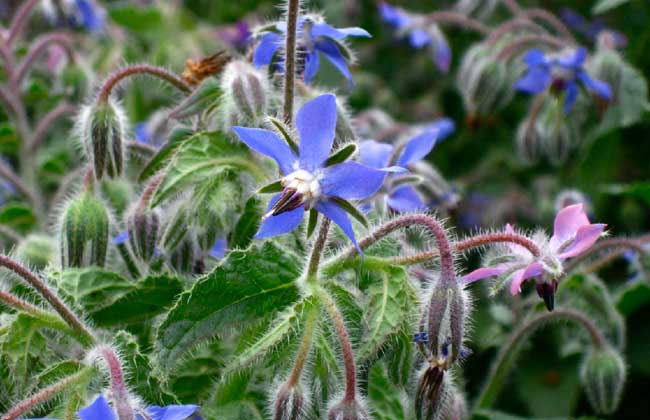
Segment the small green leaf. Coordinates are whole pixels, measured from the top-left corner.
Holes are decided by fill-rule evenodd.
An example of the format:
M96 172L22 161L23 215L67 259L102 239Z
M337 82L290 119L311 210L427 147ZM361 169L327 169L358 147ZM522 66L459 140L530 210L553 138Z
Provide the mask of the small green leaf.
M343 147L338 150L327 159L324 166L329 166L346 161L350 157L357 151L357 144L351 143Z
M256 196L252 196L247 201L243 211L231 235L228 245L231 249L240 248L242 249L247 247L251 242L260 225L263 212L263 205L260 199Z
M59 289L68 296L83 309L91 313L97 312L112 305L124 296L136 289L134 284L120 275L104 269L96 267L90 267L81 269L70 269L66 270L61 273L53 273L51 277L56 279Z
M380 363L375 363L369 373L368 396L370 405L372 409L374 419L381 420L385 420L406 419L406 410L403 404L406 400L404 391L395 386L388 377L383 367Z
M191 137L194 133L190 128L182 127L178 127L171 132L168 140L153 157L149 160L139 176L139 181L142 182L148 179L165 166L178 148L183 142Z
M637 282L627 287L626 287L618 297L616 305L620 312L626 317L631 315L639 309L646 305L650 302L650 284L643 282Z
M282 185L281 180L278 180L263 187L258 190L258 194L263 194L276 193L282 191L284 187Z
M294 141L290 134L290 129L283 122L276 118L272 117L268 117L268 119L273 126L276 130L284 139L293 151L294 153L299 154L299 147Z
M109 10L109 15L112 21L129 30L138 33L144 33L164 28L163 27L163 17L161 13L157 8L152 7L121 6L123 7L111 7Z
M165 371L178 364L186 353L197 345L225 333L231 328L259 320L270 314L282 309L296 300L299 295L294 281L300 276L301 268L297 257L269 242L262 245L255 245L244 251L237 250L230 252L223 262L210 273L198 280L190 290L182 294L176 304L168 314L158 329L156 343L159 366Z
M356 207L346 200L338 197L332 197L331 199L345 210L349 214L358 221L365 227L368 227L368 223L365 217Z
M307 239L309 239L312 235L315 229L318 222L319 217L319 213L314 209L310 209L309 214L309 216L307 228Z

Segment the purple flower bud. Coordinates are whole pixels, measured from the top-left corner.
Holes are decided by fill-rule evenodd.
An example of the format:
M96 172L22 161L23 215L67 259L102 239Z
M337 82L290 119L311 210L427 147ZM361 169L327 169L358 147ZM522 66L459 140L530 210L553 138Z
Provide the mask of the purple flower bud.
M300 385L290 386L287 382L281 386L276 395L273 404L273 420L298 420L303 418L305 407L305 396Z
M549 282L545 280L538 282L535 285L538 296L542 298L548 311L553 311L554 307L554 297L558 286L558 282L556 278L554 278Z
M137 205L127 214L126 223L128 235L128 239L130 248L136 257L147 263L152 257L157 243L160 226L160 218L157 211Z
M328 412L328 420L369 420L370 418L367 409L363 405L363 404L356 400L350 401L343 400L331 407Z
M416 390L415 403L415 412L417 420L432 420L436 418L442 410L444 399L444 392L446 387L445 380L445 371L442 366L437 365L434 359L430 365L426 367L419 377Z

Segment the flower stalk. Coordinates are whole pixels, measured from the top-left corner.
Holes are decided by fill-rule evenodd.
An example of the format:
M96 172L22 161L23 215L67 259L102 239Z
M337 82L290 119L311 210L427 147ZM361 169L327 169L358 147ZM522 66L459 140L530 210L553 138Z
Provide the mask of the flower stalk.
M333 299L330 295L323 291L322 296L326 309L334 325L335 331L339 338L345 370L345 387L343 401L348 403L356 401L356 371L355 360L348 332L342 315Z
M146 64L133 65L122 68L109 77L103 85L100 91L98 98L98 103L107 103L111 93L115 86L124 79L136 75L146 74L155 77L168 83L184 93L190 93L193 89L188 83L181 78L163 68Z
M289 0L286 18L287 27L285 39L285 64L284 81L283 114L284 120L287 124L291 125L293 117L293 108L295 84L296 60L296 46L297 26L300 4L300 0Z

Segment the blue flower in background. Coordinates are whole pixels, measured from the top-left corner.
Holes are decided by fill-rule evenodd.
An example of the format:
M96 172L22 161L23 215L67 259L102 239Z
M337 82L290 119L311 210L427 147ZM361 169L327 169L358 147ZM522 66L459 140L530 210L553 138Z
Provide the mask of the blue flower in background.
M246 21L241 20L232 25L223 25L216 28L217 36L225 43L235 50L243 50L251 43L251 34L249 26Z
M152 420L183 420L188 418L198 409L198 405L169 405L164 407L156 406L151 406L146 409L146 415ZM100 394L93 403L78 411L77 415L82 420L117 420L117 417L105 398ZM136 414L136 420L144 420L143 416Z
M301 222L306 210L314 209L335 222L358 248L348 214L340 204L342 200L358 200L368 198L382 186L387 170L374 168L354 162L343 162L328 166L326 162L333 146L337 116L336 97L331 94L324 94L306 103L297 113L295 123L300 141L299 146L299 157L290 146L273 131L254 128L232 127L236 134L251 149L275 160L279 167L283 176L281 183L283 191L272 198L262 224L255 237L259 239L280 235L295 229Z
M394 7L382 1L379 6L379 10L383 21L387 24L395 29L400 37L406 39L411 47L418 50L429 46L433 51L434 61L439 70L444 72L448 72L450 67L452 55L450 46L442 33L435 24L429 24L427 30L417 27L418 20L402 9Z
M349 37L372 37L369 33L362 28L356 27L342 28L338 29L331 26L318 17L305 17L299 19L297 30L298 48L304 51L304 82L308 85L317 72L320 64L320 55L324 55L349 82L352 89L353 84L352 77L345 58L341 50L340 42ZM264 34L254 52L253 61L254 66L258 68L264 65L270 65L276 55L283 45L286 28L286 24L282 22L274 26L281 33L269 32Z
M213 258L220 259L224 257L227 247L227 241L224 237L221 237L217 238L212 246L209 251L209 255L213 257Z
M118 245L125 244L127 241L129 236L127 230L124 230L120 232L112 239L113 244Z
M2 206L7 200L9 198L15 194L15 190L14 186L10 182L0 179L0 206Z
M624 48L627 44L627 39L623 33L606 27L604 21L598 18L592 21L589 21L580 14L574 10L569 8L563 8L561 11L561 18L569 27L582 34L591 41L596 42L601 36L606 35L611 37L612 43L611 48Z
M611 99L611 90L608 84L602 81L591 78L583 68L587 53L584 48L579 48L569 53L557 56L548 56L542 51L538 49L530 49L523 58L528 67L527 73L516 84L516 89L529 94L538 94L549 88L556 92L566 92L563 112L568 113L575 102L579 89L579 83L589 91L608 101Z
M414 163L421 160L428 155L437 142L450 135L456 129L453 121L447 118L442 118L427 126L424 133L417 136L406 142L393 163L399 167L407 168ZM383 197L388 207L397 212L405 212L422 210L428 207L413 186L409 184L399 184L395 185L389 180ZM377 169L385 168L390 164L396 149L392 145L371 140L360 142L359 149L361 163Z
M46 14L53 23L59 25L64 25L75 28L81 28L94 33L100 32L104 29L106 12L95 0L64 0L58 1L46 0L43 5Z

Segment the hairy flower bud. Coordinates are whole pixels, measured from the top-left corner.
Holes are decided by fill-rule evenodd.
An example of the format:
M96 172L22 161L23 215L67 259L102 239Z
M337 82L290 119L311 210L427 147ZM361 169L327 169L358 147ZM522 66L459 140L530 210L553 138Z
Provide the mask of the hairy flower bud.
M130 248L136 257L145 262L149 261L153 257L156 246L160 227L160 218L156 210L144 207L138 204L128 214L126 220L126 225L128 233L129 243Z
M418 378L415 400L415 412L417 420L432 420L442 418L447 418L444 416L446 405L448 401L447 397L449 386L450 374L441 366L436 364L435 360L431 360L429 364L423 369Z
M273 420L298 420L304 417L303 416L305 407L305 396L300 385L290 386L287 382L279 388L273 403Z
M430 304L427 309L428 333L428 344L431 357L435 359L440 366L446 369L462 356L466 319L468 312L468 297L457 281L450 283L437 281L433 288Z
M81 196L70 201L64 211L61 226L61 258L63 267L82 267L90 265L103 266L106 259L109 236L109 215L104 203L94 197L91 192L84 192Z
M224 96L228 102L226 107L228 110L229 119L234 119L232 122L239 124L246 122L251 122L256 121L267 113L268 103L268 89L266 77L249 63L242 60L237 60L231 62L225 67L221 84L225 93Z
M123 170L125 157L124 150L124 145L126 129L126 118L122 109L117 103L110 99L106 101L99 101L83 109L80 117L79 128L85 152L94 169L95 177L99 180L105 175L111 178L121 175Z
M15 251L17 259L32 267L39 269L43 269L54 259L56 246L52 238L49 236L41 234L30 234L18 244L16 251Z
M168 264L180 273L200 273L203 271L202 260L196 258L201 256L195 236L190 233L173 249L167 254Z
M610 414L615 411L620 401L626 377L626 369L624 361L618 351L610 347L600 349L592 349L584 361L581 370L581 379L590 404L597 413L602 414Z
M542 149L541 140L538 132L536 123L529 120L529 118L525 118L519 125L516 135L516 141L518 154L524 163L530 165L536 163L540 160L542 153Z
M367 410L362 403L356 400L350 401L346 401L345 399L330 407L328 414L328 420L369 420L370 418Z

